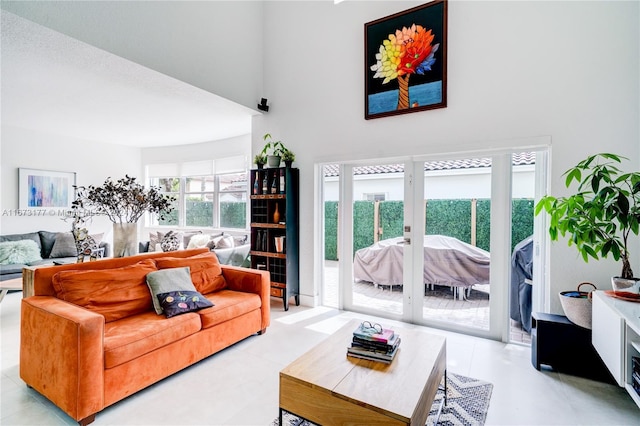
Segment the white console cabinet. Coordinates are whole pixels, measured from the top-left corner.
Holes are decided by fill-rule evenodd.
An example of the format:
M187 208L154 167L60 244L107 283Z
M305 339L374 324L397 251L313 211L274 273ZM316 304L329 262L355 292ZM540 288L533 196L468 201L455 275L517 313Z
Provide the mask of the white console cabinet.
M640 303L630 302L611 297L602 291L594 291L593 296L592 335L592 343L598 353L618 384L626 389L636 403L640 408L640 395L632 388L633 378L632 357L640 357Z

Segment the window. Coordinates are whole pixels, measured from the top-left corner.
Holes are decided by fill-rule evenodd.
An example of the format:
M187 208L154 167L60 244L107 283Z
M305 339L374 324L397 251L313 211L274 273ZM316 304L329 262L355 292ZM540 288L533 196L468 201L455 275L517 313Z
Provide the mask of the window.
M174 209L167 215L165 215L163 219L157 218L153 218L155 224L164 225L169 225L178 226L178 219L180 199L180 178L155 178L150 182L152 186L160 187L162 192L168 195L175 197L176 200L173 204Z
M185 206L185 226L202 227L209 227L214 226L214 211L215 195L214 190L215 176L201 176L193 177L183 178L184 184Z
M363 193L363 198L361 199L368 201L385 201L386 198L385 193Z
M219 223L221 228L245 228L247 223L247 173L232 173L230 174L218 175L219 189Z
M150 185L160 187L161 191L176 198L173 211L162 219L155 217L151 218L149 225L153 226L234 228L239 229L244 229L248 228L247 217L247 174L244 165L244 159L234 157L226 159L176 164L148 165L147 170ZM213 165L217 166L218 173L213 173Z

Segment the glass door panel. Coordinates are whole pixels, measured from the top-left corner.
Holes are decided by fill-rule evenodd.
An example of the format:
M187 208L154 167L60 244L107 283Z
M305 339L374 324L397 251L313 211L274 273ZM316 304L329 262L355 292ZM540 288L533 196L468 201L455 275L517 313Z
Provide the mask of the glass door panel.
M424 295L422 302L422 319L429 323L445 323L456 328L490 329L490 264L492 162L491 158L467 158L454 160L424 162L424 221L425 225L423 277Z
M321 165L323 180L322 190L323 228L323 264L322 287L320 294L322 305L334 308L341 308L339 301L340 290L339 281L340 274L339 263L339 237L338 225L340 190L340 167L336 164Z
M404 282L404 260L405 248L403 238L405 181L404 164L382 164L360 165L352 167L352 208L353 278L349 297L345 298L355 310L394 316L403 314L403 293L405 285L411 285Z
M536 166L535 162L536 156L535 152L512 153L512 192L511 251L512 251L510 272L509 295L509 341L515 343L530 344L533 281L534 215L535 181Z

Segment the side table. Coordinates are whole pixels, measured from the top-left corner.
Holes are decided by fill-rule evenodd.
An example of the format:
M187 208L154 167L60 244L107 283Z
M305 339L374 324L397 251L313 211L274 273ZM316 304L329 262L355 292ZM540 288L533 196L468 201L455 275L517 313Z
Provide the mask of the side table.
M572 323L566 316L542 313L533 313L531 335L532 339L531 356L533 366L539 371L543 364L549 366L558 371L569 374L609 383L615 383L604 363L591 343L592 331Z
M0 281L0 301L1 303L5 296L10 290L23 290L23 282L22 278L15 278L7 280Z

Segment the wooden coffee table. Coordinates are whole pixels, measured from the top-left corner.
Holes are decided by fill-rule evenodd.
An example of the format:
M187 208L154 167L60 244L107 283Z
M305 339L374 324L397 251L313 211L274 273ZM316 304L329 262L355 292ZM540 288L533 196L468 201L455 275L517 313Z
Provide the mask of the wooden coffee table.
M284 410L320 425L340 425L352 422L369 425L417 425L424 426L440 383L444 376L446 396L446 340L443 336L432 335L413 329L402 329L396 330L401 336L400 348L391 364L348 357L346 353L352 339L352 333L361 321L353 320L315 347L300 357L280 372L280 424Z
M23 282L22 278L15 278L7 280L0 281L0 303L2 301L9 290L23 290Z

